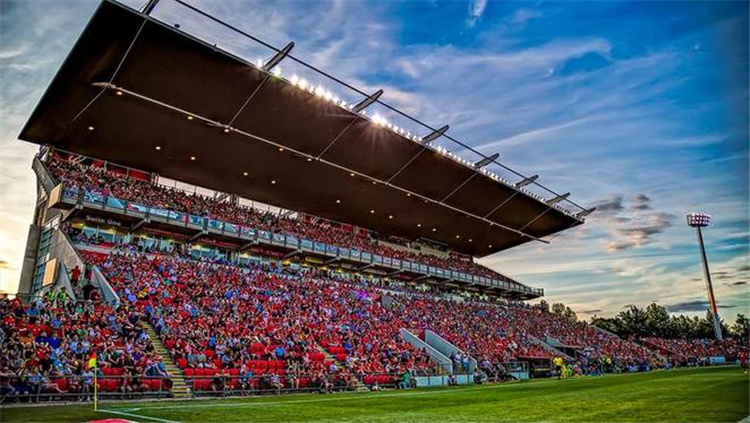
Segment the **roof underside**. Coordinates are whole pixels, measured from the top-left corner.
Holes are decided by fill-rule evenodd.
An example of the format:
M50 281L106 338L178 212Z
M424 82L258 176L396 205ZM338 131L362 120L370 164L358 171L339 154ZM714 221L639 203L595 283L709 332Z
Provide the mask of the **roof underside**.
M583 222L403 137L277 78L272 78L241 60L123 6L105 0L95 14L20 134L21 139L107 160L201 186L398 236L433 239L465 253L480 257L532 240L503 226L540 238L577 225ZM91 85L97 82L109 82L124 89L125 95ZM247 136L207 124L206 120L229 124ZM199 117L192 120L165 104ZM323 150L322 161L308 161L306 155L318 157ZM391 184L374 183L371 177Z

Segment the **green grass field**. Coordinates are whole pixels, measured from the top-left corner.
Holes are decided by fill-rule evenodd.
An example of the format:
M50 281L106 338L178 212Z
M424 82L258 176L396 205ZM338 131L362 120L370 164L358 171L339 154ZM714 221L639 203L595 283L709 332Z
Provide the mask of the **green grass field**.
M108 403L101 405L99 412L94 412L90 405L28 407L0 409L0 422L29 421L85 421L112 418L121 418L142 422L211 422L244 421L263 422L308 421L426 422L447 421L669 421L737 422L748 416L749 402L749 378L737 367L728 367L654 372L647 374L608 375L604 377L561 380L541 380L482 386L447 388L428 388L405 391L387 391L375 393L353 393L328 395L306 394L271 397L219 400Z

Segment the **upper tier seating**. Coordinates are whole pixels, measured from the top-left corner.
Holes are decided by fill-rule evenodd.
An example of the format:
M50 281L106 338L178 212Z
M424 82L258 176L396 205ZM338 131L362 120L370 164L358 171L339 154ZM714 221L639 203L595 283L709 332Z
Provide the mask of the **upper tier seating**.
M136 202L140 204L172 210L223 221L252 228L291 235L346 248L354 248L371 253L393 258L418 262L428 265L500 280L508 280L507 277L475 263L470 259L457 254L449 254L444 257L411 252L380 245L364 231L355 232L351 226L330 224L323 220L312 223L293 218L289 218L224 201L220 201L198 194L191 194L184 191L155 184L143 179L130 177L124 174L106 170L100 161L94 161L90 166L69 160L62 155L55 155L48 163L49 168L55 178L69 186L94 191L123 200Z

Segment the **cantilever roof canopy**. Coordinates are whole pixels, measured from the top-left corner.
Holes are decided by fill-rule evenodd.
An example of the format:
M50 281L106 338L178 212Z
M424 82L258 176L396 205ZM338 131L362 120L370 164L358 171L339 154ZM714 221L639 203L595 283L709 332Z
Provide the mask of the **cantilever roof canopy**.
M111 1L103 1L20 134L21 139L141 169L186 182L398 236L433 239L465 253L480 257L581 224L582 220L485 175L446 156L380 126L358 114L301 89L238 58L145 15Z

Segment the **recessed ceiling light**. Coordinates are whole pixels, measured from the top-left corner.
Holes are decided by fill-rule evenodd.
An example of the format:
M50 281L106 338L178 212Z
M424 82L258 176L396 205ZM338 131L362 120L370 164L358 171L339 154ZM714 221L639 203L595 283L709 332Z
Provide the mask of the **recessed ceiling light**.
M313 161L311 160L313 159L308 157L307 160L309 162Z
M421 223L418 223L417 226L420 227L422 226Z
M377 183L377 181L372 181L373 185L376 185Z
M187 116L187 120L193 120L194 118L193 116L189 115Z
M195 161L196 159L196 157L195 156L191 156L190 159L191 161Z
M411 195L411 193L407 193L407 197L410 197Z
M354 173L350 173L350 176L353 177L356 175Z
M272 180L271 183L272 184L276 184L276 180Z
M389 215L389 219L393 219L393 215Z
M459 237L460 239L460 235L456 235L457 240Z
M340 198L339 200L338 198L336 201L337 204L340 204L341 202Z
M230 131L230 129L229 128L225 128L224 131L225 133L229 133Z
M375 213L375 210L370 210L370 213L373 214Z
M473 242L473 239L469 239L469 242Z
M283 152L284 150L284 148L283 147L279 147L278 150L279 152Z
M243 172L243 176L248 176L248 172Z
M118 91L115 93L119 96L122 96L123 94L123 92L122 91Z
M95 128L92 126L90 126L87 128L89 131L93 131Z
M156 151L161 150L161 146L155 146L155 149L158 150Z
M432 231L435 232L438 230L435 228L433 228Z
M494 246L490 244L489 247L490 248L492 248Z

